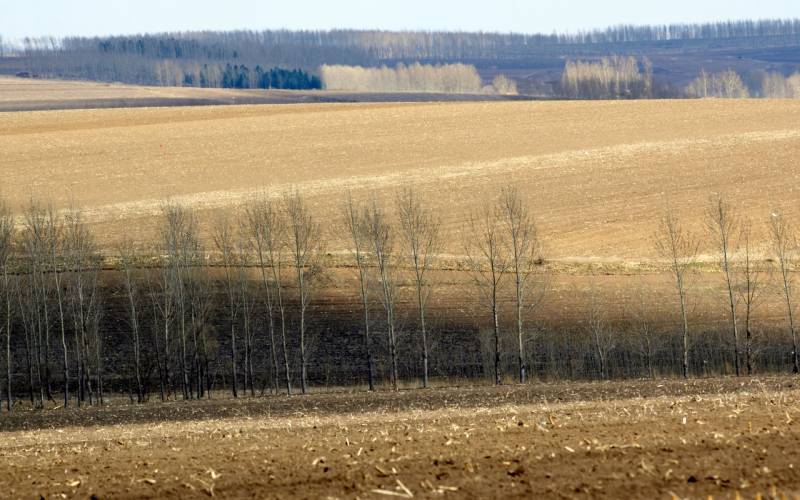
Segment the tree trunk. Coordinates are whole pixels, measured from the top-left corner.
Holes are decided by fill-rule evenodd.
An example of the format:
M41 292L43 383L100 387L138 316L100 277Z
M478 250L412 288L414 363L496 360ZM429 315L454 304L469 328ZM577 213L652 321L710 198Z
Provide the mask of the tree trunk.
M232 390L232 394L234 398L238 398L237 385L237 360L236 339L235 324L232 319L231 326L231 345L232 379L231 384ZM233 304L230 305L233 307Z
M389 326L390 344L391 372L393 390L397 391L399 389L397 356L395 332L394 317L393 311L389 311Z
M429 383L429 359L427 335L425 317L425 308L422 293L422 289L419 277L417 279L417 288L418 304L420 316L420 323L422 340L423 354L423 388L427 388Z
M13 406L12 362L11 351L11 301L8 276L6 266L3 266L4 288L6 311L6 362L7 376L7 393L6 397L7 409L9 413L12 412Z
M785 284L784 288L787 307L790 335L791 335L793 351L792 353L793 371L796 374L800 372L800 366L798 362L798 358L796 334L794 322L794 318L788 284ZM786 278L784 278L785 282Z
M682 347L683 351L682 356L682 374L684 378L688 378L689 374L689 359L688 354L689 346L688 329L687 310L686 312L685 295L683 289L683 283L679 282L681 314L682 322Z
M497 306L497 293L496 289L492 291L492 308L493 322L494 344L494 365L495 385L502 385L500 367L501 362L500 351L500 337L499 320Z
M364 278L362 276L361 283L361 290L364 318L365 337L364 335L367 363L367 374L369 389L369 391L375 391L374 380L374 364L372 355L369 326L369 309L368 298L364 282Z
M64 387L63 391L64 397L64 407L68 407L69 401L69 373L68 354L65 327L65 321L62 301L61 286L58 270L55 268L56 264L54 259L53 264L53 270L56 289L60 323L61 342L63 353L63 367Z
M166 387L164 373L164 368L160 349L158 341L158 337L157 332L155 327L153 330L153 341L156 353L157 371L158 369L160 398L163 403L166 397Z
M76 380L77 384L76 391L76 403L78 407L81 407L84 395L83 390L82 367L82 358L81 353L79 336L76 333L75 338L75 342Z
M520 384L524 384L526 381L526 369L524 357L523 321L522 313L523 303L522 305L521 285L518 273L517 276L517 295L516 300L518 348L518 357L519 379Z
M303 275L304 271L301 267L298 266L298 284L300 296L300 345L301 367L301 388L302 394L307 394L307 362L305 344L305 319L307 304L307 298L306 283Z
M746 334L746 338L745 355L747 375L749 376L753 374L752 363L752 333L750 325L750 309L748 303L748 308L746 312L745 324Z
M724 269L728 291L729 304L730 308L732 328L734 339L734 362L735 372L737 377L741 376L739 345L739 337L736 310L736 306L734 297L733 284L730 275L727 253L727 249L723 249Z

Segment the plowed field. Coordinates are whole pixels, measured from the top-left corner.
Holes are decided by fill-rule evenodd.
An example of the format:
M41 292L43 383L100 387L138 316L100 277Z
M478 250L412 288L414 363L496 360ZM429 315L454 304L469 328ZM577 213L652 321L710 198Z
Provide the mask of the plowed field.
M336 230L344 190L351 189L356 196L390 196L400 185L413 184L444 216L449 254L461 251L461 229L470 212L494 196L501 185L517 184L537 216L551 259L631 262L654 257L652 234L667 203L696 229L703 228L703 213L712 192L724 192L760 227L774 207L784 208L792 215L800 214L800 101L735 101L584 102L538 103L344 104L58 111L0 114L0 193L17 208L31 197L52 200L61 208L73 203L83 207L107 243L114 241L123 232L148 229L162 202L169 198L192 205L203 211L230 208L256 192L278 193L295 187L305 192L330 230L330 251L342 249L341 232Z
M796 498L800 491L800 396L795 378L766 379L550 384L521 387L442 389L371 394L361 393L316 394L307 397L191 402L47 411L19 411L10 419L0 419L0 483L4 498L209 498L644 498Z

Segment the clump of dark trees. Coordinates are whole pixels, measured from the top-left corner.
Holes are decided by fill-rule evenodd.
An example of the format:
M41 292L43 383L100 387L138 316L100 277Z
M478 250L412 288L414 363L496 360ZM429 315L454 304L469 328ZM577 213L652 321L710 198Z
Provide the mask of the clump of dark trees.
M280 68L274 68L266 70L257 65L253 70L244 65L233 65L227 64L222 74L221 88L246 89L252 88L267 89L288 89L292 90L315 89L320 89L322 85L319 77L307 73L301 70L288 70ZM186 75L184 82L189 86L196 86L192 75ZM206 73L204 82L202 71L200 86L208 86L209 81Z
M437 296L436 265L442 251L441 218L408 186L398 191L391 202L376 197L358 201L348 194L341 204L336 233L348 241L353 293L332 307L319 291L325 286L331 257L324 246L330 231L322 226L303 195L296 191L275 198L265 194L252 197L232 214L221 214L204 229L192 208L169 202L162 205L157 239L149 244L125 240L103 255L80 210L55 211L51 206L32 201L16 218L7 207L0 207L0 322L5 367L3 389L7 410L13 411L15 398L39 407L57 399L64 405L102 404L109 391L129 393L131 401L210 398L215 390L235 396L307 392L315 385L363 385L373 391L387 383L396 391L404 381L428 388L432 377L485 377L500 385L511 372L521 384L533 377L598 378L723 373L731 362L736 375L790 366L796 374L799 368L794 320L794 273L797 245L789 220L775 212L770 221L771 243L791 344L778 340L770 351L757 342L753 313L765 297L767 262L757 257L750 224L738 215L723 196L714 197L709 205L707 234L717 251L730 327L710 333L688 319L690 283L697 261L699 238L684 227L674 211L667 208L655 241L673 277L680 320L677 332L671 321L660 322L647 313L647 292L642 289L628 325L613 323L592 287L586 317L577 329L547 330L541 307L550 289L539 232L523 196L513 187L504 187L493 201L475 210L462 229L464 256L457 268L472 276L476 300L464 295L462 306L474 308L478 326L448 323L441 310L431 315L431 298Z

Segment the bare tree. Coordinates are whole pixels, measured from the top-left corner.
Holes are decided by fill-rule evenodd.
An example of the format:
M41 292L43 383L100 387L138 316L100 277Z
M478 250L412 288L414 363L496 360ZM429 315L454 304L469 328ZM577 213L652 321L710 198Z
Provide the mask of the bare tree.
M752 347L753 343L752 316L762 297L761 293L762 287L762 278L767 270L764 261L755 255L752 240L752 231L750 223L746 222L742 228L741 237L743 252L743 259L740 271L740 279L739 294L745 308L744 324L745 332L745 363L748 376L753 373L753 358Z
M102 320L103 312L103 305L101 300L100 287L98 276L99 270L99 259L96 255L89 261L90 266L87 270L89 296L87 320L87 334L89 345L86 352L93 355L93 368L95 376L95 382L97 402L100 406L104 404L103 366L102 362L103 342L100 325ZM91 402L91 391L90 393L90 404Z
M121 269L123 274L125 291L128 301L128 309L133 344L134 378L136 384L137 394L137 403L144 403L144 395L141 371L141 341L138 304L139 300L139 286L134 273L138 268L138 253L135 245L133 241L125 238L118 248Z
M598 357L600 375L601 379L606 379L610 378L608 362L609 354L613 349L615 340L613 334L613 330L608 326L606 318L602 308L601 299L598 295L594 281L589 291L589 299L587 319L587 326Z
M475 283L482 297L488 304L492 316L494 345L494 379L496 385L502 384L501 373L500 334L499 315L500 299L499 295L504 276L511 264L511 259L508 252L508 245L503 237L502 226L503 214L494 206L488 204L478 213L471 216L469 222L469 232L465 237L464 245L467 258L467 263L470 269Z
M665 214L661 220L659 230L656 234L655 243L656 248L660 255L669 261L669 266L675 282L676 291L678 292L682 325L682 371L684 378L688 378L689 362L689 337L686 296L687 292L687 274L695 263L699 245L691 233L682 226L674 210L668 207Z
M2 270L3 280L4 322L0 327L0 331L5 330L6 384L6 400L8 413L12 411L13 407L12 357L11 347L12 329L12 302L11 281L9 277L9 265L13 252L14 232L14 218L9 208L4 202L0 201L0 270Z
M703 69L698 77L694 80L686 87L685 92L689 97L705 98L710 97L736 99L749 97L749 90L739 74L730 69L716 74L709 74Z
M299 335L301 363L301 388L304 395L307 391L307 368L308 360L306 345L306 316L314 280L318 278L320 271L320 260L322 253L322 228L311 213L307 204L298 190L284 197L284 205L288 218L289 249L295 269L299 297L300 315Z
M213 239L222 259L222 265L225 272L225 282L228 299L228 310L230 326L231 370L231 384L232 394L234 398L238 397L237 385L238 381L237 368L237 337L236 333L237 317L239 311L237 299L240 295L234 280L235 260L235 244L233 238L233 231L228 216L220 215L217 220L214 230Z
M524 204L516 188L512 186L502 188L499 202L510 247L510 270L514 276L517 332L519 378L520 383L526 382L524 312L527 306L536 304L540 301L542 293L538 293L536 297L531 297L535 287L532 278L537 263L541 258L541 247L536 226L527 208ZM539 286L538 291L543 292L544 288ZM532 298L532 303L527 302Z
M397 291L396 272L394 258L394 233L384 208L375 196L368 207L366 214L366 226L373 255L379 273L379 277L382 293L382 301L386 315L386 322L388 331L391 366L391 380L394 391L398 389L398 372L396 330L396 295Z
M57 215L51 205L47 211L45 222L46 246L49 260L50 272L53 280L58 310L63 361L64 387L64 407L68 406L69 396L69 370L64 305L61 277L62 267L58 261L62 256L63 251L61 247L67 244L63 241L64 224ZM70 213L70 217L79 217L79 213L73 209Z
M741 376L740 361L740 346L737 315L737 305L734 291L735 285L731 259L737 252L739 243L736 239L740 231L740 222L726 199L721 195L716 195L711 201L707 222L709 231L719 253L719 264L725 280L727 294L734 348L734 364L736 376Z
M236 261L236 276L238 288L238 299L241 305L242 331L244 343L244 364L243 369L245 394L249 388L251 396L255 396L255 385L253 363L253 334L252 320L254 308L255 297L251 289L248 271L250 263L251 244L249 235L243 233L237 242L238 255ZM273 372L272 376L276 394L278 390L277 365L274 350L274 337L270 329L270 334L273 341L272 347L273 351L272 361ZM265 385L262 389L262 395L265 389Z
M370 392L375 390L374 379L374 363L370 336L369 273L368 252L370 245L370 237L367 225L367 216L366 209L356 205L349 191L343 210L345 224L352 243L352 251L358 273L359 285L359 292L362 304L364 323L364 341L368 383Z
M641 281L636 292L638 300L634 310L634 317L642 342L642 349L645 359L648 375L650 379L655 379L655 374L653 364L653 335L651 322L648 309L647 298L650 292Z
M286 315L283 294L282 272L283 266L283 253L286 248L286 222L276 205L264 195L250 201L245 209L250 235L255 246L265 293L265 301L267 307L274 374L275 389L277 393L278 370L277 365L277 353L274 335L273 310L276 304L280 315L282 348L286 391L291 396L291 376L288 352L286 326ZM271 279L267 274L267 267L270 271Z
M18 277L18 286L16 287L18 306L22 328L25 351L25 358L27 377L27 386L31 405L37 404L34 393L35 384L40 397L38 403L42 405L41 377L39 349L39 340L41 317L39 313L38 291L34 261L28 252L32 239L27 229L23 231L20 246L25 253L24 266L25 273ZM38 386L34 382L38 380Z
M185 266L187 298L189 307L189 321L191 332L193 350L192 354L194 382L194 393L198 399L205 397L211 398L210 360L215 351L209 340L209 320L213 306L211 290L211 276L206 270L208 266L204 249L199 241L195 240Z
M22 241L29 265L30 288L25 295L29 305L29 317L36 362L36 375L39 391L39 406L43 406L45 397L52 402L50 364L50 347L51 321L50 314L52 286L51 279L57 272L51 256L58 251L62 229L52 206L44 207L33 199L25 211ZM64 366L64 385L65 397L68 398L68 371L66 339L62 337L62 343Z
M405 187L398 195L397 201L401 232L404 238L406 252L412 264L419 317L422 349L423 355L423 387L427 389L429 380L429 352L428 337L426 327L426 306L431 292L431 288L427 275L432 262L440 248L441 243L439 235L441 222L432 210L423 205L415 191L409 187Z
M176 204L169 203L162 206L163 225L161 229L161 239L165 253L169 284L166 288L173 294L173 300L176 305L178 325L180 336L180 350L181 356L180 363L182 392L184 399L189 399L192 395L190 389L189 370L187 364L187 347L189 331L187 320L190 306L187 295L187 273L197 241L197 224L195 216L189 208Z
M159 372L160 394L162 401L172 398L175 392L171 367L173 358L173 336L171 327L176 313L175 298L177 294L172 291L176 281L171 279L173 272L172 267L168 265L162 248L153 249L153 254L161 257L161 262L155 267L150 269L149 275L146 281L149 288L149 294L153 308L153 341L158 358L162 358L164 363L160 363ZM159 354L158 329L162 329L164 342L163 349L163 358Z
M483 90L481 77L474 66L462 64L426 65L415 63L408 66L399 63L395 68L373 68L357 66L330 65L324 64L319 67L325 89L332 90L393 91L428 91L452 93L479 93ZM510 84L504 89L490 88L493 92L499 90L509 90Z
M779 268L783 293L787 310L787 318L792 344L792 353L793 373L800 373L800 364L798 358L798 350L794 320L794 314L793 293L794 281L791 270L794 265L797 245L796 233L794 229L780 212L776 211L772 213L770 226L773 250L778 259Z
M97 269L100 257L94 240L79 211L73 209L66 215L64 234L64 254L66 267L69 271L68 294L75 338L77 377L79 389L77 399L79 406L88 391L90 403L92 401L91 378L91 368L94 364L98 402L102 402L100 351L102 346L95 323L99 305L97 274ZM63 316L63 309L59 304L59 314ZM56 287L60 290L61 284L57 280ZM59 291L57 297L60 303L61 292Z

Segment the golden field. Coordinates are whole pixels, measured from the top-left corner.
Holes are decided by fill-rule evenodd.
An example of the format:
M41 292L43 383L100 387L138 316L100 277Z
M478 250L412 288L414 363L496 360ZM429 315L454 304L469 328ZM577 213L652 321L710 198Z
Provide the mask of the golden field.
M17 210L31 198L51 200L61 209L73 204L82 207L107 245L124 233L145 235L164 200L171 199L194 206L203 213L233 207L257 192L279 194L294 187L307 194L330 233L329 251L341 250L345 244L336 228L345 189L351 189L357 197L384 196L388 200L400 185L413 184L444 216L448 253L461 253L461 230L471 211L496 195L501 185L516 184L528 201L545 236L548 257L555 261L595 261L608 264L648 260L655 257L651 238L667 203L698 230L703 229L703 213L712 192L723 192L761 227L775 206L792 215L799 215L800 101L707 101L437 103L413 104L331 104L119 109L0 113L0 193Z

